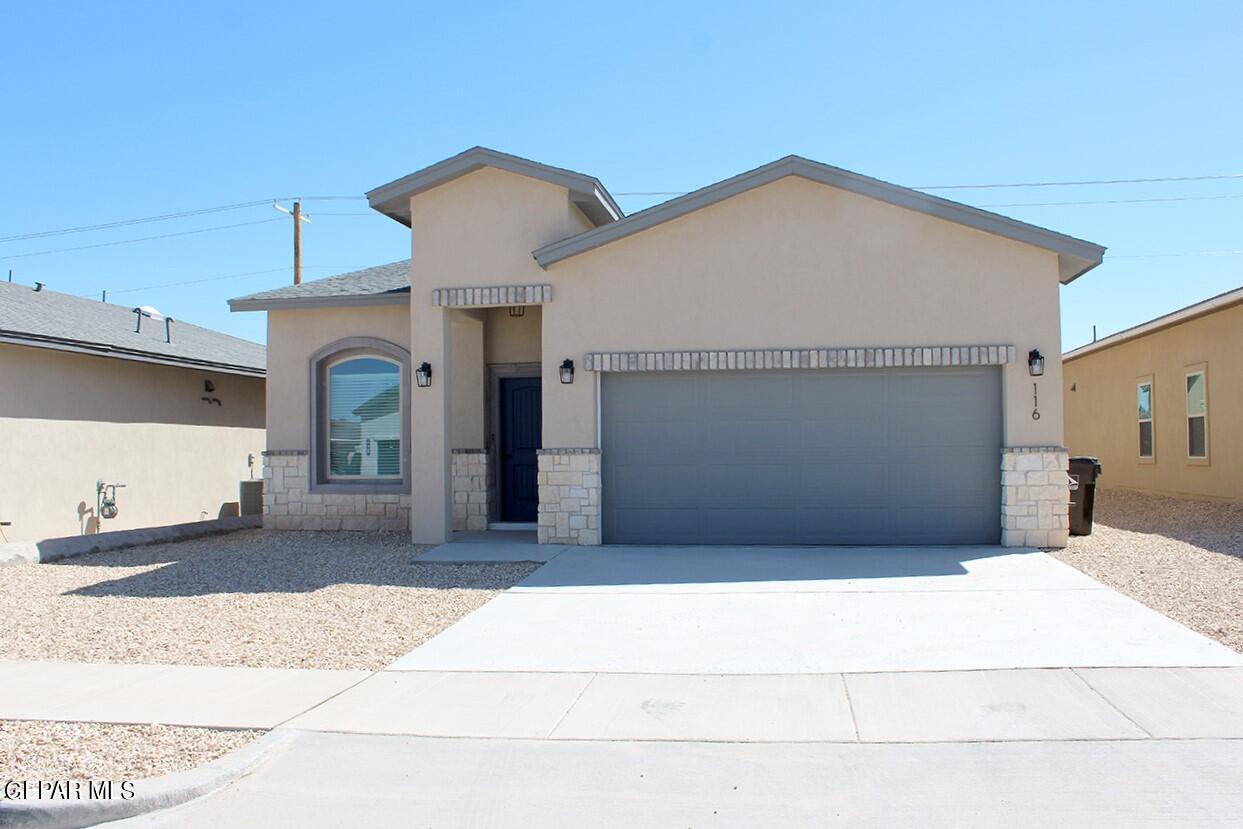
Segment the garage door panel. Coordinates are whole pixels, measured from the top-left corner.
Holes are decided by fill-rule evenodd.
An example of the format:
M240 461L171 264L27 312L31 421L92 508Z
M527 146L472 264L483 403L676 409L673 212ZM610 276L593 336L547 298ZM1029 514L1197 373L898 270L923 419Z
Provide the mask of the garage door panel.
M990 367L909 369L608 374L603 381L604 535L609 543L805 543L809 544L996 543L999 537L1001 412L1000 370Z

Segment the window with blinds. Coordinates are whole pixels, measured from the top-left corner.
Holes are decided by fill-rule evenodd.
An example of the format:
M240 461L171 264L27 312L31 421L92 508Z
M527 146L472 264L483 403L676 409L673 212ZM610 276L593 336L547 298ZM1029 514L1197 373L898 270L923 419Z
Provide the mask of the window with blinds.
M368 356L347 359L330 365L327 370L326 389L328 424L328 479L400 478L402 474L401 368L398 363L379 357Z

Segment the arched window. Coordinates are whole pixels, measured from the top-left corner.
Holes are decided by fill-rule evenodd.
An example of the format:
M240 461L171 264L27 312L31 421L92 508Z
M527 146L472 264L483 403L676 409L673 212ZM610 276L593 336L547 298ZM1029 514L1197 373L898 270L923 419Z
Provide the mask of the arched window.
M328 461L326 480L370 478L400 479L402 475L402 422L401 401L402 381L400 364L386 357L368 355L338 359L327 365L326 385Z
M410 361L408 350L380 339L360 337L337 341L321 349L311 356L311 492L402 493L410 492L409 445L410 426L409 405Z

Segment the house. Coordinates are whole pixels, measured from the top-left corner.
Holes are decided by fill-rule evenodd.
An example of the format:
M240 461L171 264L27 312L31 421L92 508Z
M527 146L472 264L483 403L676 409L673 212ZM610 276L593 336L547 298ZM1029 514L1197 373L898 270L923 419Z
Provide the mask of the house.
M0 283L0 523L7 541L28 541L198 521L239 514L239 482L253 474L247 457L255 458L254 477L261 475L258 463L264 444L264 397L265 349L260 345L162 316L153 309L135 309L14 283Z
M1104 471L1098 485L1186 497L1243 501L1243 360L1243 291L1241 287L1077 348L1063 355L1067 444L1074 453L1100 457Z
M1100 263L1103 247L793 155L626 217L597 178L477 147L368 192L371 208L410 228L412 259L232 300L234 311L267 311L269 356L266 526L295 528L411 529L415 542L439 543L455 532L502 526L537 526L540 542L563 544L638 543L892 544L967 543L1056 546L1066 542L1068 494L1062 424L1059 288ZM362 435L337 416L363 397L387 392L383 402L402 425L384 434L401 462L381 475L345 459Z

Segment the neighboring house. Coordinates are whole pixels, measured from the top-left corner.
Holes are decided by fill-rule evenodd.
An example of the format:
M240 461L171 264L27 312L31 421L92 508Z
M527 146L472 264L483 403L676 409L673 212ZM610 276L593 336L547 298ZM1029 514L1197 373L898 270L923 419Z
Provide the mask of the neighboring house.
M238 513L239 482L249 477L248 456L255 456L254 477L260 476L259 455L264 445L264 346L177 321L138 313L129 308L11 283L0 283L0 520L10 524L2 528L9 541L25 541L212 519ZM101 503L112 491L97 492L97 481L124 486L115 490L116 518L101 515Z
M232 309L269 312L267 526L293 528L410 528L417 542L439 542L455 531L484 529L495 523L538 525L541 543L651 543L881 544L982 543L1062 545L1067 537L1066 451L1063 445L1058 289L1101 262L1101 246L798 157L786 158L626 217L597 179L478 147L369 192L370 206L411 229L412 260L234 299ZM382 404L400 419L401 433L385 426L385 449L401 458L387 475L346 460L366 434L341 414L358 402L362 384L374 395L390 390ZM1031 351L1047 354L1043 378L1030 375Z
M1243 336L1243 290L1239 288L1101 339L1063 355L1067 444L1074 453L1100 457L1103 468L1101 487L1120 487L1179 496L1243 501Z

